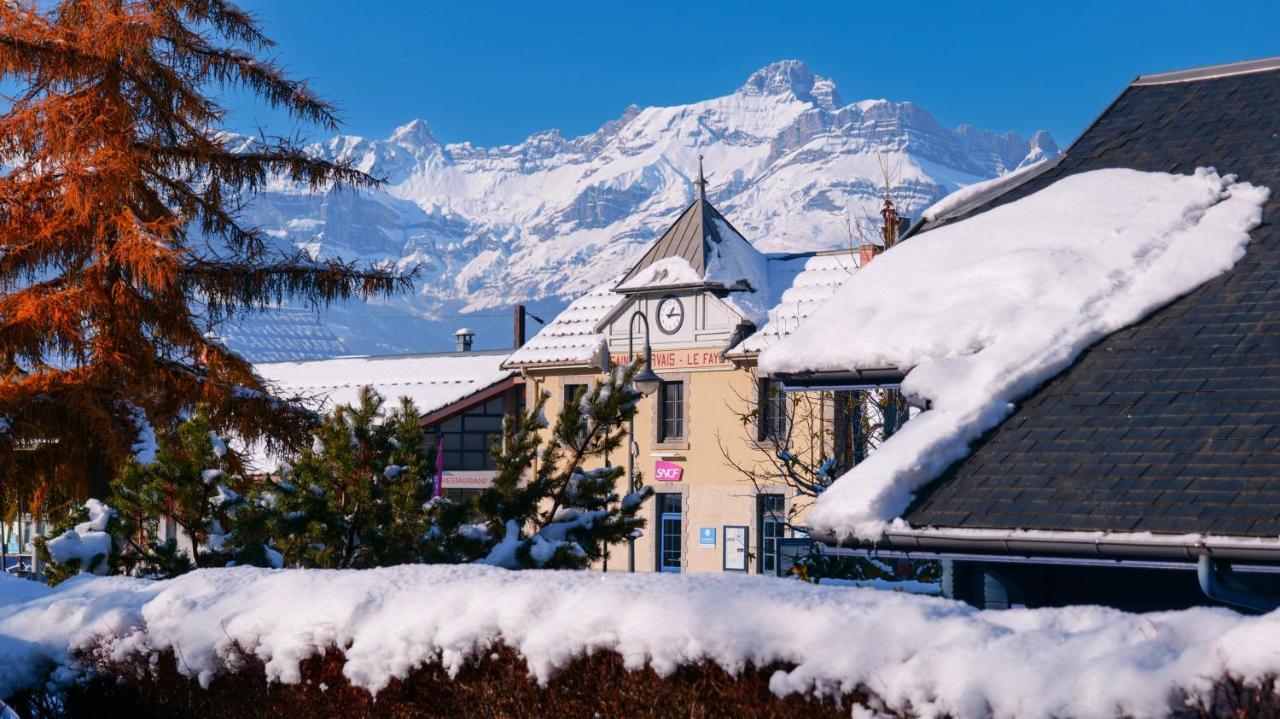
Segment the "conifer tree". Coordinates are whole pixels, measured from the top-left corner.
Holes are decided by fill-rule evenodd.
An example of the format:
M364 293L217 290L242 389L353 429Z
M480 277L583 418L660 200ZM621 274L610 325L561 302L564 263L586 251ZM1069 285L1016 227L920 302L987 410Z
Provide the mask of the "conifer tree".
M589 471L582 468L585 462L605 460L623 446L627 421L634 415L640 395L631 382L639 364L617 369L613 374L564 404L546 440L539 433L548 426L543 416L547 395L543 394L523 417L507 416L504 441L495 451L498 473L491 488L481 494L476 502L490 546L482 562L510 568L584 568L604 557L609 545L623 542L645 523L637 513L652 490L646 488L620 497L616 487L624 468L606 465Z
M159 435L151 458L126 460L106 502L90 503L72 508L64 521L47 538L36 541L49 578L53 584L77 573L122 574L152 578L172 578L193 569L241 564L279 567L279 557L268 547L250 544L239 546L228 541L238 523L236 515L246 505L243 496L252 483L230 471L225 441L214 432L204 414L198 412L173 431ZM88 531L102 532L110 537L110 551L99 555L75 549L85 538L91 506L106 507L106 520ZM60 553L55 541L74 528L78 536Z
M546 394L523 415L509 414L491 449L497 465L495 481L471 502L460 503L433 495L434 448L424 440L417 410L408 399L384 414L382 398L370 388L362 389L358 405L336 407L316 433L313 448L303 451L280 480L256 486L248 505L237 510L235 530L227 535L243 559L252 559L254 547L272 547L282 553L285 565L322 568L369 567L408 563L484 563L510 568L581 569L602 558L610 545L623 542L645 524L638 512L651 491L646 489L620 496L617 487L623 468L608 465L587 471L582 465L603 460L621 449L639 395L630 383L637 366L621 369L564 404L550 433L544 417Z
M55 582L84 571L170 578L193 568L244 564L317 568L363 568L412 563L483 563L511 568L584 569L644 525L638 511L651 492L648 488L621 496L616 488L623 471L606 460L621 448L639 396L630 383L637 367L623 368L564 404L549 434L544 416L547 394L523 415L509 414L491 449L498 468L494 483L472 502L458 503L433 495L434 446L425 440L418 410L407 397L387 412L384 399L370 387L362 388L356 404L336 406L316 430L312 447L299 453L280 477L253 483L233 474L224 445L202 413L197 413L172 432L158 436L152 462L127 461L107 504L95 500L75 509L39 548ZM158 540L163 522L172 522L191 546ZM587 470L582 465L603 459L605 466Z
M223 0L15 0L0 4L0 80L17 89L0 124L0 301L0 482L44 483L100 495L139 439L140 425L172 430L195 403L205 404L213 427L249 439L264 438L273 450L306 440L313 415L272 397L247 362L207 335L211 326L240 313L261 310L289 296L318 305L353 296L386 295L407 289L413 279L393 270L270 252L261 233L237 220L240 203L276 176L315 189L335 185L369 186L374 180L350 167L311 157L292 139L260 137L249 141L221 131L226 114L216 94L223 90L246 91L302 121L335 128L334 109L260 55L272 46L251 16Z
M127 460L119 476L113 482L109 502L119 521L114 535L121 548L118 572L137 576L173 577L195 568L226 566L230 562L270 565L268 558L260 553L250 561L228 550L226 536L235 529L235 513L244 504L243 493L252 485L231 469L225 441L214 432L204 412L198 412L172 432L159 436L153 462ZM165 524L175 531L160 531Z
M356 404L336 406L317 429L312 447L301 452L280 480L257 486L248 507L240 511L232 543L248 557L257 547L271 547L280 552L286 565L316 568L361 568L426 561L432 518L428 504L432 494L432 450L424 446L418 411L407 397L391 411L384 411L385 400L370 387L363 387Z

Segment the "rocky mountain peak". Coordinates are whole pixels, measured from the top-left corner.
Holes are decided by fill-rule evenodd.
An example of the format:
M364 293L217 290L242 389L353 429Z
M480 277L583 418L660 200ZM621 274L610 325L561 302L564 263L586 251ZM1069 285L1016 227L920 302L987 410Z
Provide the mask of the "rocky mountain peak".
M802 100L812 100L815 81L815 77L806 64L798 60L782 60L768 65L754 72L739 90L740 93L748 95L780 95L789 93ZM834 84L830 88L834 92Z
M428 121L421 119L415 119L395 129L389 137L389 141L403 146L417 148L423 148L435 146L438 142L431 130Z
M555 131L536 132L519 143L486 149L463 142L441 145L423 119L396 128L387 141L341 136L308 148L321 157L353 160L360 169L387 180L385 185L362 192L325 191L275 182L246 208L245 222L259 227L284 251L304 250L313 256L421 265L421 280L416 293L384 304L356 304L331 310L326 320L352 352L379 353L449 349L459 314L484 337L509 337L509 305L525 301L542 316L553 316L572 297L625 271L694 198L698 154L706 154L715 205L762 252L802 252L846 246L850 212L879 211L882 160L892 165L905 207L925 207L961 186L988 179L1058 153L1056 143L1044 132L1030 138L969 127L944 128L924 108L905 101L868 100L845 105L831 80L814 75L804 63L788 59L759 69L735 92L688 105L627 107L620 116L586 135L568 138Z
M1055 140L1051 137L1047 131L1039 130L1032 134L1029 140L1029 144L1032 150L1039 149L1045 156L1050 157L1057 155L1061 151Z

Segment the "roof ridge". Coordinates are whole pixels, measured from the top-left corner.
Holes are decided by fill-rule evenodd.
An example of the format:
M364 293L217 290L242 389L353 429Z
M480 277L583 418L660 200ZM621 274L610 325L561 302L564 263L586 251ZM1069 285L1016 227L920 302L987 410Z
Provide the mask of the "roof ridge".
M1164 84L1191 81L1275 70L1280 70L1280 56L1272 56L1250 60L1232 62L1140 75L1130 84L1135 86Z
M784 252L766 252L762 253L768 261L787 261L795 259L821 256L850 255L857 254L851 252L849 248L830 248L826 249Z
M514 350L507 348L484 350L430 352L420 353L395 353L368 355L339 355L330 357L305 360L282 360L270 362L253 363L255 367L265 365L306 364L329 362L337 360L388 360L438 358L457 357L461 358L481 356L498 356L511 354Z

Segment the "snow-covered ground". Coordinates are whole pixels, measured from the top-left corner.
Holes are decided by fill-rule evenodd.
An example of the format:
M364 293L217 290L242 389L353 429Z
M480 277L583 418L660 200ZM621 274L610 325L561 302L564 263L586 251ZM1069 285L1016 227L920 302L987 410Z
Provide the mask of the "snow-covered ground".
M687 662L712 661L733 672L749 661L761 664L777 660L796 665L769 680L775 693L850 690L865 685L895 708L910 705L921 715L1048 717L1164 716L1175 690L1203 691L1226 670L1250 679L1280 670L1280 613L1247 618L1221 608L1135 615L1098 607L981 612L959 602L867 588L825 587L761 577L716 575L606 574L595 572L508 571L476 566L409 566L361 571L206 569L164 582L82 576L53 589L0 575L0 698L44 678L53 666L62 680L76 675L68 652L105 640L116 656L170 649L182 657L179 670L206 681L223 669L222 660L236 643L262 658L273 681L299 682L299 661L331 646L346 647L345 676L374 693L425 662L439 661L448 667L499 642L518 650L541 681L582 652L616 650L632 668L648 664L661 674Z
M932 404L821 495L806 519L813 529L874 539L907 508L915 492L968 453L970 443L1010 414L1013 402L1069 365L1088 346L1231 268L1242 257L1269 191L1205 169L1184 175L1109 169L1069 176L1028 197L902 242L859 271L788 337L761 353L760 366L765 372L832 371L893 367L909 371L901 388L911 398Z

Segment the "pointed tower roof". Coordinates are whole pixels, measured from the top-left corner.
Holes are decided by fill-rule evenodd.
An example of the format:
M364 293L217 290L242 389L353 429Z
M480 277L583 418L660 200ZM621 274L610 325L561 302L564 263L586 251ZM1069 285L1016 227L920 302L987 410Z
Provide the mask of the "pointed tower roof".
M706 181L700 155L698 176L695 181L697 196L669 229L652 245L616 286L615 291L626 293L661 288L688 287L703 287L715 289L756 291L764 289L767 283L766 258L732 226L729 222L706 198Z

